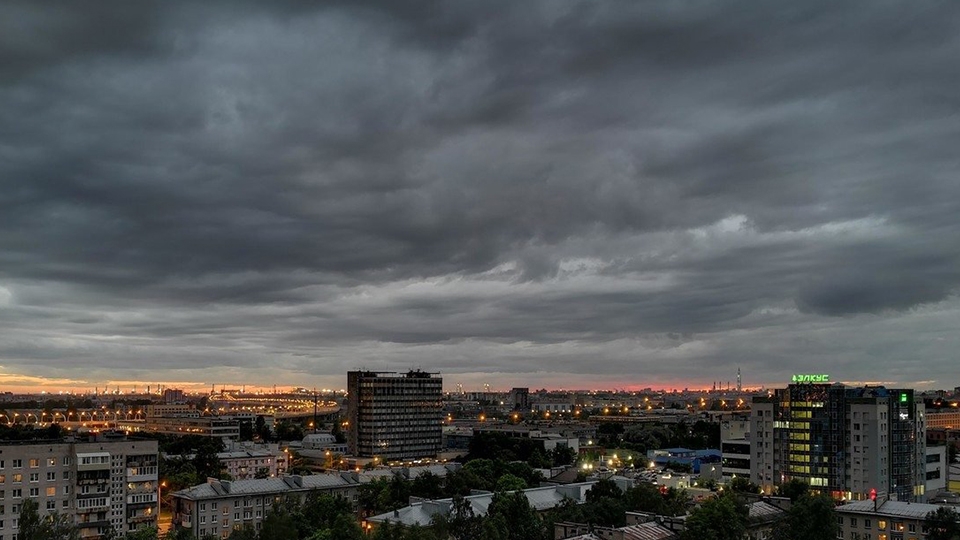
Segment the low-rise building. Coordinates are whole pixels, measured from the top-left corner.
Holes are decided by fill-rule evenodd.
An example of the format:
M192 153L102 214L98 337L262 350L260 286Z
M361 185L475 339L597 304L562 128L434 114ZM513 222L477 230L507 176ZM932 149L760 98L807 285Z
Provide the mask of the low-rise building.
M155 433L171 435L194 435L223 438L233 440L239 440L240 432L240 426L238 420L216 417L158 417L154 418L148 418L143 421L118 421L118 428L125 431Z
M447 499L418 501L406 507L390 512L367 518L367 522L374 527L386 523L410 526L430 526L435 515L449 516L453 506L453 499ZM579 505L586 502L586 494L597 482L592 481L572 484L534 488L523 490L524 495L532 507L538 511L545 511L556 507L568 499ZM481 516L485 515L494 495L492 492L466 496L464 500L471 506L474 515Z
M565 522L559 522L554 525L554 540L672 540L679 537L676 533L656 522L650 522L615 528L611 527L600 527L588 524Z
M275 478L226 481L211 479L206 483L173 493L173 526L190 530L194 537L201 538L210 535L226 538L234 529L249 525L259 532L264 518L274 503L284 499L294 498L302 502L309 493L320 492L341 497L355 504L360 483L358 474L354 472L305 476L294 475Z
M836 508L840 530L838 538L857 540L922 540L925 534L925 518L929 513L938 509L938 505L889 500L883 501L862 500L845 504Z
M280 450L278 444L258 444L233 442L222 452L217 452L217 457L230 477L234 480L274 477L286 473L286 453ZM185 454L181 456L173 456L164 454L165 459L180 457L187 460L195 459L195 454Z

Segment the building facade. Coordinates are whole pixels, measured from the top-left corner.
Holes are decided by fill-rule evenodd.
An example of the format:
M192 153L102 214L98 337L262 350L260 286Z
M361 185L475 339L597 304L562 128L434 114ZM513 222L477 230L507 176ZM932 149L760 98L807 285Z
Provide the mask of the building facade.
M417 459L436 456L441 451L442 435L442 378L436 374L419 371L411 371L404 374L362 371L348 372L348 427L347 440L350 453L359 457L372 457L387 461Z
M769 396L754 398L751 415L751 480L769 493L778 485L795 478L808 483L812 489L839 499L860 500L867 498L871 490L901 501L924 501L926 470L924 404L912 390L877 387L856 388L822 382L800 382L775 391Z
M235 530L247 526L259 531L263 521L273 504L283 498L293 498L302 502L309 493L318 492L341 497L355 504L357 499L357 490L360 484L359 475L354 472L344 472L339 474L330 474L230 481L211 479L206 483L173 493L173 526L190 530L194 537L201 538L210 535L225 539Z
M0 446L0 515L0 538L15 538L18 531L20 507L25 499L34 499L41 515L54 512L71 516L80 529L80 537L86 539L99 538L111 528L121 534L146 526L156 526L158 510L158 446L156 441L111 440L100 442L52 442L6 443Z
M925 518L928 513L937 510L940 506L929 504L879 500L877 501L866 500L849 503L836 508L840 530L839 538L854 540L923 540L926 536Z

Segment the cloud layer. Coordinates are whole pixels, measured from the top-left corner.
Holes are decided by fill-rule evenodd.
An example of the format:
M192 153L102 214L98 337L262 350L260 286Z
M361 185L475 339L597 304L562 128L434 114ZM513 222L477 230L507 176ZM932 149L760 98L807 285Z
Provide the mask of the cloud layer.
M161 380L341 386L349 368L440 370L450 386L693 386L733 378L739 366L754 385L784 381L791 371L831 371L837 379L954 387L960 300L960 153L960 6L954 3L804 2L790 7L743 2L391 2L381 4L273 2L43 4L7 1L0 15L0 374L77 381Z

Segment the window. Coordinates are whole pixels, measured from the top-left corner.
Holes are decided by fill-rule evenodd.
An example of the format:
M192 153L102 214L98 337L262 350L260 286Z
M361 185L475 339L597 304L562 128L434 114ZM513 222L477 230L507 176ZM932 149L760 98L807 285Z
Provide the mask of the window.
M64 456L62 460L62 465L65 466L69 466L71 463L71 458L67 456Z
M39 468L40 464L40 460L38 458L34 458L29 460L29 467L32 468Z
M48 471L46 475L46 480L49 481L55 481L56 479L56 472L54 471Z
M39 488L29 488L29 497L34 498L39 496Z
M22 460L20 459L13 459L12 462L12 467L15 468L22 468Z
M56 495L56 487L52 486L46 488L46 496L49 497L55 497Z
M12 495L13 499L22 498L22 490L20 489L16 489L12 490Z
M56 509L56 501L54 500L47 500L46 503L46 510L49 511L55 511Z
M864 522L864 527L869 529L871 526L871 520L869 519L865 519Z
M65 480L69 480L70 478L70 471L63 471L62 476L64 481Z
M851 517L850 520L850 526L854 528L857 527L857 519L853 517Z
M62 500L62 508L65 509L69 508L69 501L65 499L66 500Z
M884 530L887 528L887 524L886 520L881 520L883 519L879 520L878 521L878 529L880 530Z
M0 475L0 483L4 483L5 481L5 475L1 474Z
M52 457L47 459L47 466L50 467L55 467L56 465L56 458L52 458Z
M916 526L914 523L910 523L909 525L908 523L908 532L916 532Z
M34 483L39 482L39 473L30 473L29 478L29 482Z

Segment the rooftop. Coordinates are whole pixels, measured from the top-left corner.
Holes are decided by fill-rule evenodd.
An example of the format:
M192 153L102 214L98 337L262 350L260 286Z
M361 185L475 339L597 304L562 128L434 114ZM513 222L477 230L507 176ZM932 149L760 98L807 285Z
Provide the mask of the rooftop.
M878 504L875 512L874 507L874 501L866 500L851 502L843 505L837 508L837 511L843 513L853 513L907 518L922 519L931 512L936 510L941 507L933 504L915 503L900 501L888 501Z
M441 514L447 515L452 507L452 499L446 499L421 501L400 509L368 518L371 522L426 526L430 525L434 515ZM584 482L559 486L540 487L523 490L523 493L532 507L538 511L546 510L558 506L564 499L571 499L578 504L586 502L586 494L596 482ZM464 498L472 507L474 515L482 516L486 514L493 497L494 493L482 493L484 494L471 495Z

